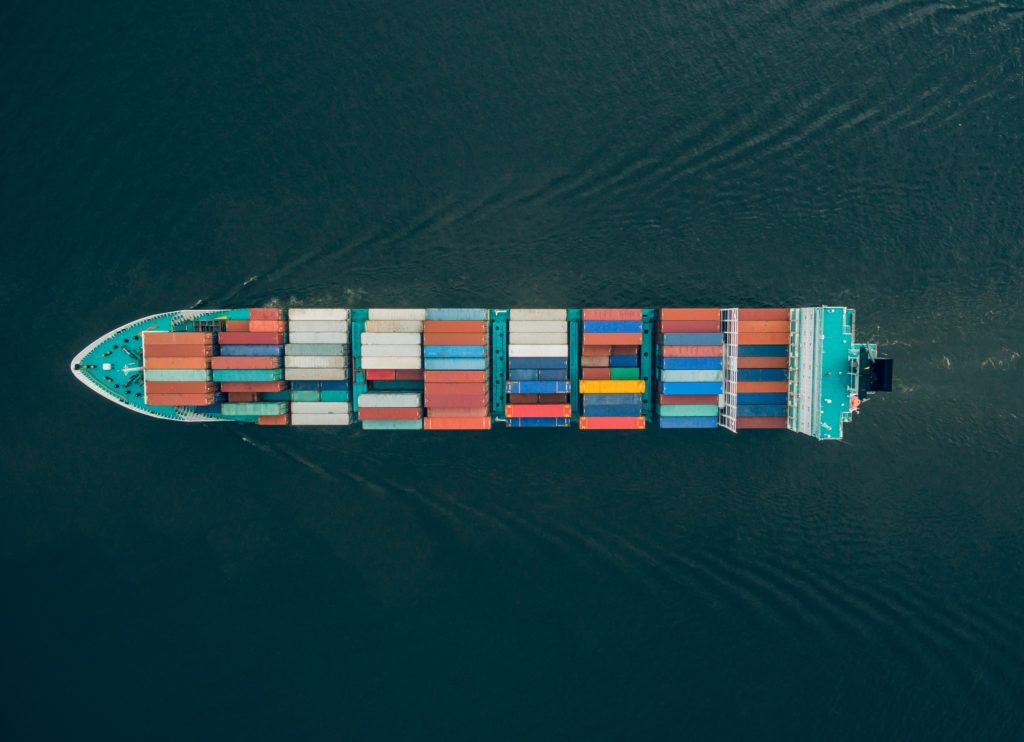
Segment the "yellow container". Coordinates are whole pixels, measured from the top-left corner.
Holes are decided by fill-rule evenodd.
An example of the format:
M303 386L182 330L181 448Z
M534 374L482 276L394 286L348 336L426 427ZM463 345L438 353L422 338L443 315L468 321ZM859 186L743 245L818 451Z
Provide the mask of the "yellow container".
M579 383L579 389L580 393L609 393L613 394L620 393L630 394L641 393L645 392L645 381L641 380L581 380Z

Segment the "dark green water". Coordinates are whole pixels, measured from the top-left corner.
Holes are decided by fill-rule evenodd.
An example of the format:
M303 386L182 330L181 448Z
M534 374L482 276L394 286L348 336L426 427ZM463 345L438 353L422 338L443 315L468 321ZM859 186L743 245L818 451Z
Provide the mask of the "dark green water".
M58 3L13 1L0 8L0 222L4 259L0 288L5 343L0 512L0 737L7 740L555 739L1011 740L1024 734L1024 543L1022 357L1024 350L1024 7L1018 2L768 2ZM424 435L177 425L135 416L86 391L66 370L74 352L128 319L200 303L206 307L274 303L341 305L800 305L824 302L857 306L859 336L879 341L897 360L897 392L870 402L841 445L819 444L792 434L522 432Z

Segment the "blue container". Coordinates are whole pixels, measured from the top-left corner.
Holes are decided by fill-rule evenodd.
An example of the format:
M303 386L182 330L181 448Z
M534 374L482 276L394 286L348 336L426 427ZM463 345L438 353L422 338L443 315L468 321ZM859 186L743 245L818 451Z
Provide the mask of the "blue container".
M570 422L570 418L510 418L506 421L509 427L518 428L554 428L569 427Z
M586 333L638 333L642 332L642 320L588 320L583 322L583 331Z
M738 357L784 357L788 355L789 345L738 345Z
M568 394L570 391L570 385L568 381L509 381L506 385L506 389L508 393L513 394L523 393L528 394Z
M662 345L722 345L724 341L724 337L723 333L665 333L662 341Z
M706 429L718 427L718 417L703 417L687 416L685 417L659 417L657 421L658 427L667 429L692 428L701 428Z
M296 380L290 382L290 388L294 391L318 391L322 382L305 380Z
M544 381L568 381L568 369L537 369L537 379Z
M667 395L706 395L721 394L723 386L722 382L663 382L659 382L659 387L660 393Z
M485 358L488 354L488 348L481 346L449 345L439 345L429 346L423 346L423 352L424 358Z
M477 321L482 320L487 320L489 317L489 310L484 308L426 308L426 320L451 320L462 321L473 320Z
M258 356L282 356L284 353L284 345L240 345L219 345L219 355L224 356L241 356L245 357Z
M642 414L641 409L641 405L597 405L583 403L583 415L597 417L638 417Z
M424 361L424 370L486 370L488 362L486 358L426 358Z
M737 401L738 405L787 405L787 393L739 393Z
M535 381L540 379L541 370L535 369L509 369L507 372L507 379L510 381Z
M548 357L510 357L508 360L508 369L568 369L568 358Z
M205 414L220 414L222 410L220 404L214 404L210 405L200 406L193 407L195 411Z
M670 358L660 357L658 363L659 368L667 370L722 370L722 361L721 357L677 357Z
M636 354L631 354L629 355L613 355L609 356L609 367L616 368L633 368L638 366L638 359Z
M740 417L787 417L787 407L784 405L767 405L741 404L737 406L737 415Z
M785 381L788 377L786 369L738 369L738 381Z
M350 390L350 380L324 380L326 381L314 382L315 383L319 383L319 389L326 391L339 391Z
M641 394L592 393L581 394L582 403L597 405L637 405L641 403Z

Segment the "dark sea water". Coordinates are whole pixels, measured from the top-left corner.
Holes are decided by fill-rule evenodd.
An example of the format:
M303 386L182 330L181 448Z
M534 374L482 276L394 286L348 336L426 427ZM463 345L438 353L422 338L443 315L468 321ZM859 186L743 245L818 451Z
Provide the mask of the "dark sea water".
M682 2L31 2L11 0L0 9L0 203L3 417L0 451L0 739L11 740L617 739L1012 740L1024 738L1024 12L1021 2L819 0ZM73 354L101 333L141 315L198 304L209 307L278 304L362 306L846 305L858 308L858 333L896 358L896 391L870 401L838 445L784 433L496 431L486 434L399 434L166 423L131 414L83 388L66 369Z

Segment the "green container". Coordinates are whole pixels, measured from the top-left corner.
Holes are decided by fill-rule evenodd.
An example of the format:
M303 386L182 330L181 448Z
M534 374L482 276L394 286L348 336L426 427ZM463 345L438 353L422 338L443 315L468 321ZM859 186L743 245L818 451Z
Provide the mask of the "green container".
M350 392L347 390L324 390L319 393L320 401L331 402L346 402L350 401Z
M713 417L718 415L719 409L717 405L700 404L696 405L687 405L658 405L657 409L660 416L665 417Z
M227 402L221 404L221 413L226 416L234 417L239 416L249 416L278 415L287 413L288 405L284 402L250 402L246 403L240 402Z
M640 368L610 368L610 378L613 380L639 380L640 376Z
M366 430L422 430L423 424L420 418L415 420L368 420L362 421L362 427Z
M153 369L144 371L144 380L158 382L189 382L206 381L210 380L210 371L202 369Z
M344 344L325 343L321 344L313 343L293 343L285 345L285 354L289 356L339 356L348 354L348 345Z
M229 382L253 382L276 381L284 379L284 370L280 368L272 369L219 369L213 371L213 378L216 381Z
M289 401L292 399L291 392L286 390L287 391L271 392L264 392L260 393L260 401Z
M320 401L321 397L320 392L313 390L294 390L290 392L290 399L294 402L313 402Z

